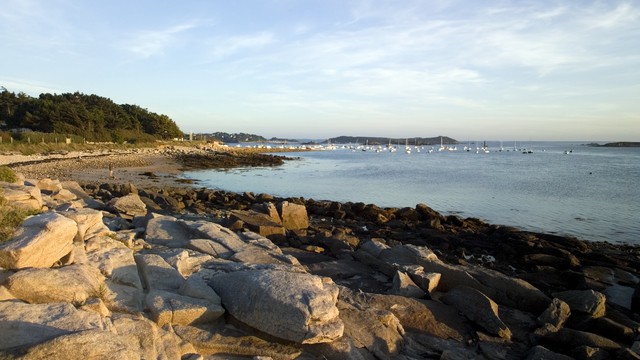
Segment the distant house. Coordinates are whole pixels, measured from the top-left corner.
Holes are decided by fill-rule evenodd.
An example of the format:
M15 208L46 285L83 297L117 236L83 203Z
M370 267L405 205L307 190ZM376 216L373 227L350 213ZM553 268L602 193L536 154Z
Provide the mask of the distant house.
M10 129L9 131L14 134L19 134L32 132L34 131L28 128L12 128L14 129Z

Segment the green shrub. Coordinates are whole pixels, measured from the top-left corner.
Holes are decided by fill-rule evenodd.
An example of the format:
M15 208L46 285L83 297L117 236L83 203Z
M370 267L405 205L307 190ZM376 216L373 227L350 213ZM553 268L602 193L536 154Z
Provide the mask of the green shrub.
M17 228L29 216L39 213L39 211L14 208L8 204L8 201L4 197L0 196L0 243L4 242L10 239Z
M12 183L17 181L17 178L13 170L6 166L0 166L0 181L8 182Z

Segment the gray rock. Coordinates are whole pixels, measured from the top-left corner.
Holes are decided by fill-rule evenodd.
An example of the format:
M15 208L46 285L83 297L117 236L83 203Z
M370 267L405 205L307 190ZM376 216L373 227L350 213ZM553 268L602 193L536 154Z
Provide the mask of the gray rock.
M143 317L135 317L131 315L123 314L115 314L112 318L113 329L119 334L135 339L140 346L140 359L180 359L185 354L196 352L195 348L186 344L173 332L171 327L162 328L153 322Z
M184 282L183 276L174 268L165 261L160 255L152 254L136 254L135 259L139 269L145 288L149 290L165 290L176 291L181 287Z
M74 332L93 329L104 330L106 326L101 317L98 313L77 310L70 303L27 304L18 301L1 301L0 308L0 350L40 343L54 337Z
M186 247L189 241L192 237L192 230L186 225L184 221L178 221L175 217L167 216L154 216L148 221L145 233L145 240L150 243L173 247Z
M102 289L104 289L104 278L97 269L87 265L72 265L59 268L43 269L45 268L33 268L20 271L9 277L6 285L10 292L16 297L22 300L32 303L46 303L57 302L80 303L92 297L99 297Z
M426 294L421 288L416 285L406 273L399 271L397 271L393 279L392 287L389 291L390 294L403 296L415 298L423 298Z
M32 186L27 186L3 182L0 182L0 187L2 190L2 196L13 206L20 209L29 210L40 210L43 205L43 201L39 188Z
M78 229L77 233L74 239L77 242L82 242L93 236L108 234L110 231L102 221L103 215L101 211L88 208L84 208L80 209L72 209L68 211L62 212L60 214L76 222Z
M537 321L538 325L550 324L557 328L561 328L568 319L571 314L570 306L565 302L557 298L554 298L548 308L538 317Z
M222 302L229 313L246 324L276 337L304 344L330 342L342 336L344 326L338 315L337 302L338 288L332 283L310 274L267 270L252 270L216 275L208 282L222 298ZM238 291L238 284L242 284L242 291Z
M62 258L71 252L73 240L77 233L78 227L74 221L56 213L49 212L31 217L25 220L10 240L0 246L0 267L11 269L20 269L30 267L50 267Z
M114 198L107 204L118 212L122 216L128 218L132 218L138 216L145 216L147 213L147 209L144 203L137 194L132 193L121 197Z
M192 276L187 279L184 283L179 290L179 294L209 301L211 303L221 305L221 299L217 293L202 279L196 276Z
M237 359L236 357L244 357L251 356L257 358L269 358L286 360L299 358L302 352L299 346L282 344L278 342L269 342L258 337L241 332L232 327L227 327L210 331L204 330L191 326L182 326L176 325L174 328L177 335L194 346L199 354L205 355L224 354L229 354L236 356L229 359Z
M239 220L243 222L247 228L263 236L278 235L285 235L285 228L280 224L272 220L269 215L250 210L235 210L231 212L231 220Z
M606 306L606 296L602 293L591 290L569 290L567 291L553 293L553 295L568 304L572 312L584 313L589 315L594 318L605 316Z
M98 330L87 330L70 334L62 335L53 339L37 345L29 349L21 359L27 360L46 359L62 359L75 360L98 359L140 359L140 346L136 339L129 337Z
M152 320L156 322L159 326L163 326L167 324L174 325L186 325L208 323L218 318L224 314L224 310L219 303L214 303L207 300L180 295L170 292L159 290L151 290L146 297L146 303L151 315Z
M527 356L526 360L573 360L573 358L569 356L557 353L554 352L542 346L537 345L531 348Z
M454 307L463 314L471 321L477 324L486 330L491 334L499 336L507 340L510 340L512 333L505 323L500 319L498 312L498 305L484 294L472 288L465 286L458 286L445 294L440 300Z
M551 348L574 349L583 346L587 346L597 348L601 348L610 351L615 351L621 348L619 344L605 337L588 332L580 331L567 328L563 328L553 332L554 331L541 333L536 330L536 334L543 345L549 344Z
M62 185L60 181L56 179L55 179L44 178L39 180L36 184L37 187L43 191L46 191L51 193L55 193L63 189Z

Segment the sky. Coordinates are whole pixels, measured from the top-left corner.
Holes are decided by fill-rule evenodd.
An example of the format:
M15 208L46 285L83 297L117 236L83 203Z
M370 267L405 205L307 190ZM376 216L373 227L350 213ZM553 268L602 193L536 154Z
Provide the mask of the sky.
M227 0L170 1L166 0L106 1L56 0L0 0L0 87L27 94L79 92L107 97L120 104L134 104L172 118L184 132L245 132L271 137L318 139L339 136L428 137L444 135L460 140L543 140L640 141L640 1L456 0Z

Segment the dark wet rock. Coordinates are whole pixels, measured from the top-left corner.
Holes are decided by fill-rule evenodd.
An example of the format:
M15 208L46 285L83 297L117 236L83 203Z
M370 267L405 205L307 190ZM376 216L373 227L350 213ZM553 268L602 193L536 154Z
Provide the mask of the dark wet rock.
M532 347L527 355L526 360L572 360L575 358L562 354L556 353L540 345Z
M280 224L273 221L269 215L252 211L233 211L231 214L231 220L241 220L247 228L263 236L280 235L285 235L285 228Z
M552 294L557 298L567 303L569 306L572 312L584 313L589 315L594 318L605 316L606 306L606 297L601 293L591 290L569 290L567 291L559 292Z
M464 286L458 286L445 294L440 300L454 307L463 314L470 320L486 330L492 335L496 335L510 341L512 334L510 330L499 317L498 310L498 305L484 294L472 288Z
M567 303L557 298L554 298L549 306L537 319L537 323L541 326L545 324L550 324L557 328L561 328L565 323L568 319L571 314L571 309Z
M554 332L549 332L541 336L539 340L543 346L547 346L553 349L557 349L564 353L581 346L587 346L595 348L601 348L608 351L616 351L622 348L621 345L610 339L593 333L566 328L562 328Z

